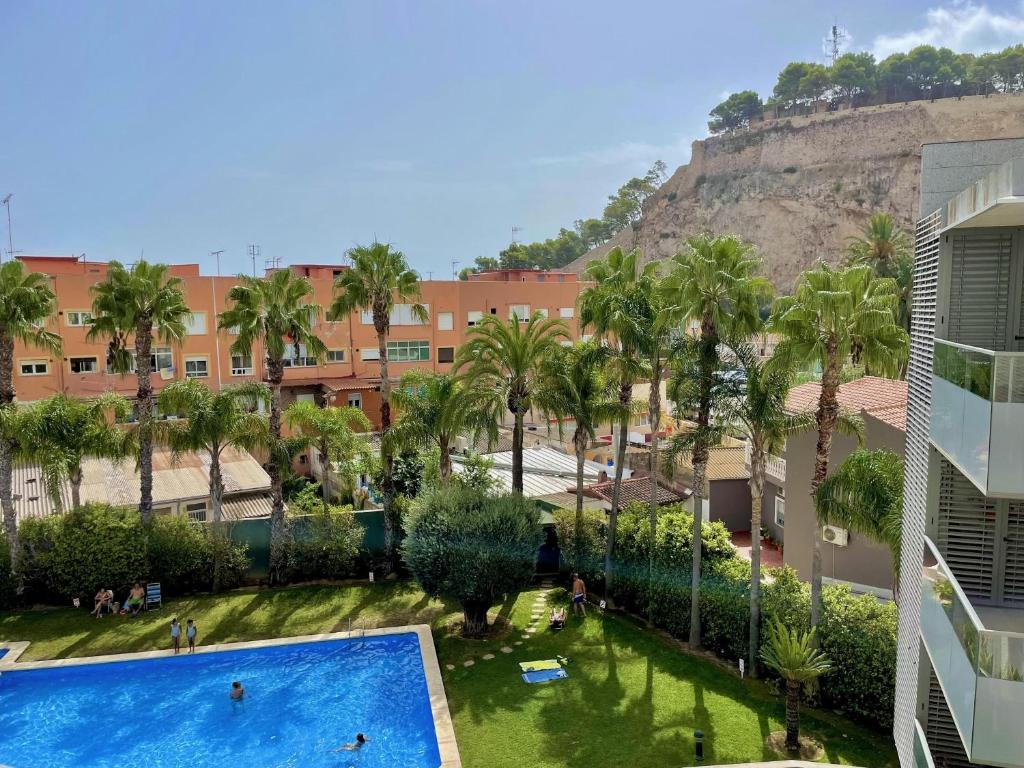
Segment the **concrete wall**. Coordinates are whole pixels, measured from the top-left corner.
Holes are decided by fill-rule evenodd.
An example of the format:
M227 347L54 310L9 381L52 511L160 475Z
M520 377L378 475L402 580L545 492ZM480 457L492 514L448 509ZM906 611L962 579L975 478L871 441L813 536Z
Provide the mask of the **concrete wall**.
M710 517L712 521L721 520L730 532L750 530L751 508L751 495L747 480L718 480L710 482Z
M920 216L925 216L935 211L976 181L1007 161L1024 156L1024 138L994 139L984 141L963 141L927 144L922 147L920 186Z
M813 543L813 538L819 530L813 505L809 492L815 457L816 433L805 433L790 438L787 442L786 513L784 562L796 569L801 579L810 581ZM888 549L859 534L850 533L848 546L842 547L822 542L822 573L824 577L890 590L893 584L892 558ZM865 448L871 450L886 448L904 456L905 432L865 414ZM830 461L830 475L857 447L856 439L837 434L833 440Z
M762 505L762 526L769 529L774 540L781 543L785 542L785 527L776 523L776 498L785 498L785 490L766 480Z

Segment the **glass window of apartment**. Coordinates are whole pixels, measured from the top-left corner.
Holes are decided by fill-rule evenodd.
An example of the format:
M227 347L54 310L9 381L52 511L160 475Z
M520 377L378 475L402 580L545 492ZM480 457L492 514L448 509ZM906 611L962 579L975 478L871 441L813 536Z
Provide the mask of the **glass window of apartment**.
M69 359L70 371L74 374L95 373L97 370L97 357L72 357Z
M775 517L775 522L779 527L784 527L785 523L785 498L777 495L775 498L775 509L774 513Z
M360 357L362 361L376 361L380 359L379 350L376 346L371 348L364 348L360 349Z
M422 340L407 341L403 340L388 342L388 360L396 362L409 362L428 361L430 358L430 352L429 341Z
M646 413L635 414L633 421L633 425L636 426L645 427L650 426L650 415Z
M341 363L345 362L345 349L329 349L326 354L326 359L328 363Z
M189 520L199 522L206 522L207 518L207 506L206 502L198 502L194 503L190 503L186 505L186 510Z
M307 348L305 344L299 344L297 345L286 345L284 357L282 359L283 367L312 367L317 365L316 358L309 355Z
M185 374L186 378L196 378L207 377L209 374L208 358L204 357L186 357L184 362L185 366Z
M204 312L193 312L185 319L186 333L189 335L204 335L207 331L207 314Z
M450 363L454 362L454 347L438 347L437 354L437 361L440 363Z
M92 319L92 315L90 311L82 310L70 310L65 313L66 323L68 327L83 327L91 324Z
M472 327L478 325L482 320L483 316L483 312L479 311L471 311L467 313L467 326Z
M518 318L520 322L527 322L530 318L530 305L526 304L513 304L509 306L509 320L514 316Z
M437 325L438 330L443 331L451 331L454 327L454 315L450 312L442 312L437 315L438 320Z
M416 318L412 310L414 305L410 304L395 304L391 311L389 320L391 326L405 326L424 325L425 323ZM372 311L363 310L361 313L361 323L364 325L373 325L373 319ZM429 304L422 305L429 315Z
M252 356L247 354L242 355L234 354L231 357L231 374L235 376L253 375L253 363Z
M21 375L28 376L33 376L46 375L48 372L48 361L44 360L21 360L19 367Z
M564 319L570 319L574 318L575 312L573 307L563 307L559 309L559 316Z
M151 370L156 371L173 368L173 357L171 347L158 347L152 352L150 362Z
M361 393L357 392L350 392L347 397L347 405L350 407L362 409L362 397Z

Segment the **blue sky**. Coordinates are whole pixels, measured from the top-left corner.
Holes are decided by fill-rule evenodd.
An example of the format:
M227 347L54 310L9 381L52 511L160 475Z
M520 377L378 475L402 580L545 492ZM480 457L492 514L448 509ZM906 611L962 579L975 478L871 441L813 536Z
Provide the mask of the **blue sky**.
M750 87L769 94L779 68L792 59L822 60L822 36L836 19L851 31L851 47L884 54L925 41L977 52L1024 40L1024 5L865 0L854 2L632 2L618 0L278 2L62 3L0 0L0 196L12 192L14 248L33 254L87 254L90 259L200 261L212 273L209 251L223 249L222 272L249 271L248 242L286 262L337 262L347 248L376 238L394 243L423 274L449 275L453 259L467 266L477 255L495 255L518 225L521 240L543 239L580 217L599 215L607 194L660 157L673 169L688 159L690 142L704 135L708 110L728 91ZM6 219L0 219L0 237L7 248Z

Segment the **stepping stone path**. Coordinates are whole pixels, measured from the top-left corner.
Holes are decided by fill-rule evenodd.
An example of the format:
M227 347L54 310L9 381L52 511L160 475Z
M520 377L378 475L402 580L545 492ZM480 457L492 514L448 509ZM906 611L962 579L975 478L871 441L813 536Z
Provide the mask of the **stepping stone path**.
M468 660L463 663L464 667L468 668L474 665L476 663L472 660Z
M515 641L512 645L519 646L523 645L523 642L521 641Z
M452 671L455 670L455 666L452 664L446 664L446 668L448 671Z
M489 654L485 654L482 658L484 660L491 660L495 658L495 654L487 653Z
M501 652L506 654L511 653L513 652L513 648L506 646L505 646L500 649Z

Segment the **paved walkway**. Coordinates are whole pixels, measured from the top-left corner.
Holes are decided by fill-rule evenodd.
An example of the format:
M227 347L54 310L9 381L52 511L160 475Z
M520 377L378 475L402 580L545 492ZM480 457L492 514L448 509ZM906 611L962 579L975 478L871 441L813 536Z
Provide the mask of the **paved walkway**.
M761 561L762 567L780 567L784 564L783 553L773 544L762 541L761 546ZM750 531L733 532L730 539L737 549L740 556L750 561L751 557L751 535Z

